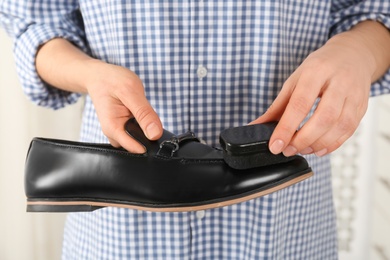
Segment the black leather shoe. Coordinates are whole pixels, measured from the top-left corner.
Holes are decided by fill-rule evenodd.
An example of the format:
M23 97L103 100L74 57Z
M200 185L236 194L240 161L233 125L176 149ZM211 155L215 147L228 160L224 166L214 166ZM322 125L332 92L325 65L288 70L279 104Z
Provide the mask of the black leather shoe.
M147 140L135 120L129 120L125 127L128 133L145 146L147 152L143 154L133 154L121 149L114 148L108 144L94 144L50 139L34 138L30 145L25 168L25 190L27 197L27 212L66 212L91 211L104 207L120 207L161 212L202 210L230 205L266 195L292 185L309 177L313 174L305 159L301 156L285 157L281 155L275 156L267 150L267 140L272 132L272 125L256 125L229 129L221 133L221 142L223 149L216 149L204 144L191 132L176 136L166 130L160 140L152 142Z

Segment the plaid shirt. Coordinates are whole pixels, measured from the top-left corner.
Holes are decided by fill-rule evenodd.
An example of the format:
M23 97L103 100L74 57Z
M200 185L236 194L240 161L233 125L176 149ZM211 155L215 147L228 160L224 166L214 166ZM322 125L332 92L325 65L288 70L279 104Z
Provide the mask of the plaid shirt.
M40 80L35 70L34 61L38 46L55 37L65 37L91 56L126 67L137 73L143 81L148 99L160 116L165 128L176 133L192 130L212 145L216 145L219 132L224 128L246 124L263 113L274 99L283 83L308 54L323 45L330 36L349 29L358 22L369 19L380 21L390 29L390 2L386 0L290 0L286 1L260 0L239 1L235 0L156 1L144 0L50 0L1 0L0 5L0 23L15 40L15 54L19 75L25 92L34 103L56 109L75 102L80 95L66 92L50 87ZM90 213L68 214L64 237L63 259L337 259L336 229L331 186L329 157L307 156L316 176L301 183L264 197L227 207L204 211L180 213L155 213L115 208L106 208ZM84 113L81 140L92 142L108 142L102 132L91 101L87 96ZM372 95L387 93L390 87L390 71L372 86Z

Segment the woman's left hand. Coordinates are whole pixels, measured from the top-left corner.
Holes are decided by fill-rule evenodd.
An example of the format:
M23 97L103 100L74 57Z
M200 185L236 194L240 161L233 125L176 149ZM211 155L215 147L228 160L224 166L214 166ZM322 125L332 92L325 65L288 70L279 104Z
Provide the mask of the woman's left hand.
M270 140L269 147L272 153L277 154L282 152L286 156L291 156L298 153L305 154L314 153L318 156L322 156L335 150L343 144L356 130L367 109L371 83L377 70L377 61L371 50L367 46L366 42L360 39L361 34L350 31L335 36L322 47L309 55L284 84L280 93L266 113L250 124L272 121L279 121L277 126ZM299 129L302 122L309 113L318 98L320 98L318 105L311 118Z

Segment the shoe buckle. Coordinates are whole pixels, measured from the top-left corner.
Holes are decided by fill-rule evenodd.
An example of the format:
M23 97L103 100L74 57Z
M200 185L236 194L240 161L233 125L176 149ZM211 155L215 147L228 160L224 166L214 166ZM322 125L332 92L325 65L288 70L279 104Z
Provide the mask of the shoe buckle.
M173 137L172 139L168 140L164 140L160 145L160 149L163 149L164 146L169 145L173 145L173 149L171 149L171 152L172 154L178 150L179 150L179 143L177 139L178 138Z
M169 157L173 157L174 153L179 150L180 146L180 144L186 141L195 141L200 142L200 139L196 137L194 133L189 131L189 132L176 136L170 137L172 138L168 140L164 140L160 145L160 148L157 154L158 156Z

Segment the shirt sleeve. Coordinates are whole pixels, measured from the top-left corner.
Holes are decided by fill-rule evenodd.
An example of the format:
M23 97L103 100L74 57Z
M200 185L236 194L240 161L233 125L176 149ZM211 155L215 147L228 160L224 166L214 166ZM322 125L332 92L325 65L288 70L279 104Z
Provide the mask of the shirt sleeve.
M335 0L332 3L331 12L330 37L341 32L346 31L358 23L367 20L373 20L381 23L390 30L390 0ZM373 96L390 93L390 68L382 78L375 82L374 83L371 88L371 95Z
M54 38L63 38L68 40L85 52L89 54L89 49L85 39L85 33L81 15L79 9L77 0L4 0L0 2L0 24L14 40L14 54L16 62L17 72L24 91L31 101L41 106L57 109L76 102L81 95L78 93L72 93L58 89L47 84L39 77L35 67L35 60L36 54L40 46L46 42Z

